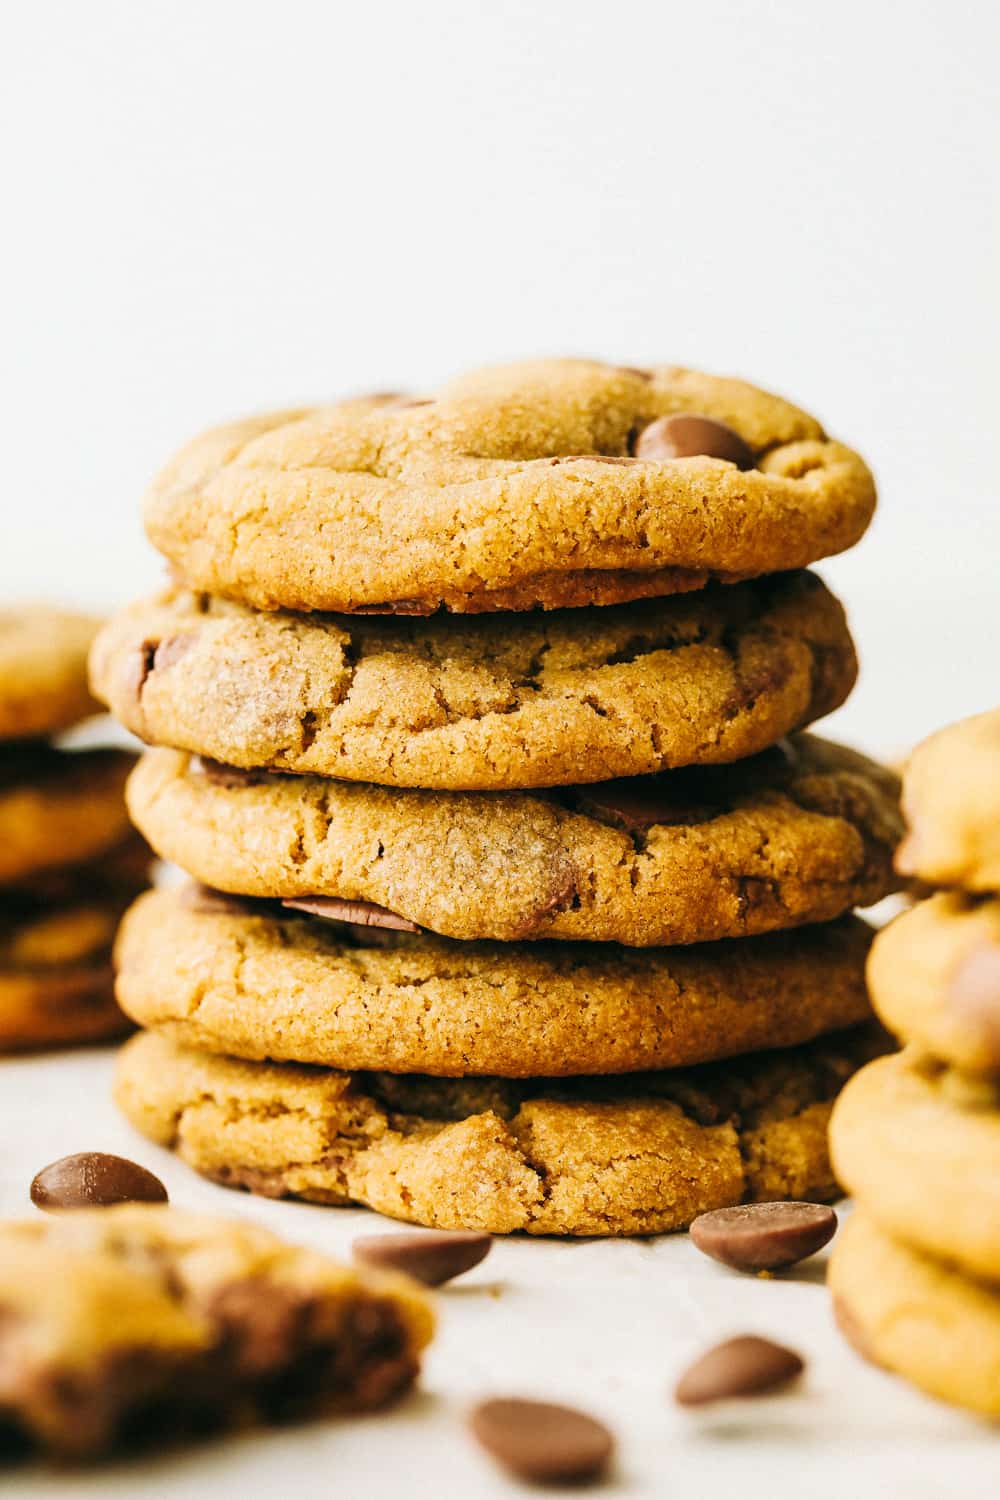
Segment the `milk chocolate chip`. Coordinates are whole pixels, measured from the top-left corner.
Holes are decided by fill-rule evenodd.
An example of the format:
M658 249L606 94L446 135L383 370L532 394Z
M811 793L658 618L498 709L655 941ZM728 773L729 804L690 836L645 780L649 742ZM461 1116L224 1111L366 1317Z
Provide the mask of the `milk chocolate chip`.
M641 431L635 444L635 457L646 460L668 460L696 456L706 456L727 461L744 470L754 467L753 453L739 434L726 424L701 414L682 412L658 418Z
M36 1207L46 1210L99 1207L129 1202L164 1203L168 1201L167 1191L160 1180L139 1164L115 1155L96 1152L83 1152L61 1158L39 1171L31 1183L30 1196Z
M829 1206L810 1203L769 1202L722 1208L699 1215L690 1226L691 1239L700 1251L734 1269L754 1272L787 1267L815 1253L831 1239L837 1227L837 1216Z
M492 1238L489 1234L469 1231L419 1231L358 1237L353 1243L352 1249L354 1261L368 1266L404 1272L428 1286L438 1286L462 1274L482 1262L492 1247Z
M283 900L282 905L286 908L302 912L328 920L349 923L356 926L370 926L414 933L419 933L422 929L415 923L377 904L365 901L351 901L333 897L313 896Z
M771 1391L785 1384L802 1372L805 1362L793 1351L758 1336L739 1336L711 1348L684 1372L675 1389L675 1398L681 1405L700 1405L724 1399L753 1396Z
M604 1425L582 1412L565 1406L513 1398L494 1398L480 1403L471 1413L469 1419L471 1430L482 1446L507 1469L519 1478L536 1483L580 1483L598 1478L607 1470L614 1447L613 1435Z

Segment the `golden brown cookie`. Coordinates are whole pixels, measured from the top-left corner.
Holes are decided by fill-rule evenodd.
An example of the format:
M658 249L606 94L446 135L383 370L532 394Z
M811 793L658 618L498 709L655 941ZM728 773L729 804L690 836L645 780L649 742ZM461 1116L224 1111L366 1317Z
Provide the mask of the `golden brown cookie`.
M636 371L585 360L548 360L483 370L453 382L428 399L349 403L250 419L210 431L185 447L160 475L145 504L148 535L193 586L267 609L427 613L442 605L457 612L603 604L702 587L706 581L795 569L853 545L865 531L876 503L872 476L856 453L827 438L816 420L786 402L743 383L668 366Z
M995 1077L1000 1075L1000 899L978 898L951 892L941 893L905 912L878 935L869 960L869 979L874 1005L888 1028L905 1041L912 1041L929 1053L968 1072Z
M910 831L898 853L898 869L933 885L957 885L971 891L1000 893L1000 708L952 725L929 738L913 751L906 766L904 778L904 810Z
M793 573L678 598L551 614L411 621L265 614L177 590L127 610L101 632L90 659L95 690L139 737L242 767L264 767L393 785L453 789L499 789L593 782L693 763L725 763L754 753L839 706L855 683L856 659L841 607L814 574Z
M677 949L634 950L605 945L468 943L399 933L388 936L250 903L238 904L191 888L147 893L132 909L123 924L116 952L119 1003L139 1025L161 1026L179 1043L243 1057L452 1076L474 1073L521 1077L625 1072L676 1066L801 1042L870 1016L863 977L871 930L855 917L786 934Z
M838 1321L845 1335L863 1357L894 1372L938 1398L992 1417L1000 1417L1000 1291L960 1275L954 1268L915 1251L884 1232L865 1211L856 1211L838 1234L831 1253L828 1277Z
M327 1204L363 1203L395 1218L437 1227L565 1235L647 1234L682 1228L702 1211L744 1201L836 1197L825 1140L831 1101L854 1069L884 1043L866 1026L795 1049L701 1068L611 1079L509 1081L343 1073L304 1067L243 1062L180 1047L153 1031L127 1042L117 1064L116 1101L136 1128L218 1182L275 1197L293 1196Z
M119 916L145 882L150 861L148 849L134 836L93 865L42 873L28 884L4 890L0 899L0 1051L93 1042L123 1034L129 1023L115 1003L111 951Z
M101 709L89 692L87 677L87 654L100 622L95 618L42 605L24 605L0 610L0 739L26 739L62 730Z
M853 1078L837 1105L831 1126L831 1152L838 1178L886 1231L928 1253L953 1262L970 1274L1000 1282L1000 1085L959 1073L907 1052L879 1060Z
M159 853L211 887L251 896L289 898L319 895L375 903L427 929L455 938L514 940L545 937L618 942L634 946L667 945L749 935L832 919L854 906L874 903L897 887L891 855L902 830L896 775L850 750L804 734L733 766L693 768L545 794L432 792L238 770L165 749L149 751L129 780L128 798L132 819Z
M0 887L28 878L41 871L75 864L103 855L123 842L130 827L124 799L125 780L136 761L135 755L116 749L60 750L40 741L0 746Z
M46 1215L0 1227L0 1434L67 1459L91 1458L146 1436L159 1447L182 1434L236 1423L379 1408L411 1386L433 1329L433 1316L424 1293L407 1277L348 1268L313 1250L298 1249L246 1220L207 1217L163 1205L131 1204Z

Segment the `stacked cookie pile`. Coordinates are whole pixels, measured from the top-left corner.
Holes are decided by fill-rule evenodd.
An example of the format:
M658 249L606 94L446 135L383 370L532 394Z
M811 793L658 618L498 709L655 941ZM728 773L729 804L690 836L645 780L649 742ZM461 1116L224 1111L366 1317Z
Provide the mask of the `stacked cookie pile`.
M124 784L136 757L114 749L73 750L56 747L51 738L100 709L88 690L85 658L99 622L85 616L38 606L0 611L0 1051L97 1040L122 1032L126 1022L114 1000L110 949L121 912L145 884L150 853L130 826L124 802Z
M862 974L870 932L849 910L886 894L899 827L895 777L858 755L800 732L843 701L856 678L856 657L841 607L805 564L855 543L873 513L874 487L864 463L799 409L743 384L667 367L643 371L563 360L479 372L424 400L382 397L239 423L196 440L162 474L147 504L148 533L185 582L108 625L91 655L94 686L124 723L153 745L129 784L131 814L154 846L200 884L144 897L127 918L119 947L121 1004L146 1029L122 1054L117 1097L134 1124L220 1183L330 1203L359 1202L422 1224L537 1233L638 1233L677 1228L705 1209L750 1199L833 1195L825 1132L832 1097L873 1046Z
M871 1063L849 1084L834 1113L831 1136L836 1167L860 1204L836 1244L829 1273L840 1323L861 1352L943 1399L1000 1417L1000 714L1000 709L943 730L914 751L904 779L904 806L911 829L897 856L901 871L944 889L898 918L875 940L868 972L874 1005L888 1027L908 1044L902 1053Z

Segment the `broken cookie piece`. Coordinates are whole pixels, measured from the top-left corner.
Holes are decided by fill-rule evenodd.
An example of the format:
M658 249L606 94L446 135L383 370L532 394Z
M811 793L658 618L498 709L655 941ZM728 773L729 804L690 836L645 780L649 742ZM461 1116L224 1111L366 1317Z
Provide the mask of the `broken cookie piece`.
M185 1213L163 1205L126 1205L0 1226L0 1453L22 1444L76 1460L179 1433L211 1430L250 1417L265 1421L380 1408L411 1386L434 1325L430 1307L415 1283L402 1276L359 1271L287 1243L251 1223Z

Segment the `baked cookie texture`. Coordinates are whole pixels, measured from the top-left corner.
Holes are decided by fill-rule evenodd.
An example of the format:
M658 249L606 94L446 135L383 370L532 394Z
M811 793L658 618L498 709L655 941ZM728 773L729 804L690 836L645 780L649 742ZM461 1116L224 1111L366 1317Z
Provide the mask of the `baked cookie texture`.
M63 750L37 741L0 747L0 887L35 876L38 872L80 863L106 854L127 839L130 827L124 796L126 779L137 757L119 749Z
M635 950L608 945L460 943L441 938L373 932L249 903L229 909L214 897L202 905L191 889L148 893L137 902L124 922L116 949L118 1001L137 1024L157 1028L180 1044L240 1057L457 1077L480 1073L520 1077L629 1072L674 1067L771 1047L790 1046L870 1017L863 972L872 930L854 917L788 934L677 949Z
M1000 1417L1000 1291L962 1276L946 1263L928 1257L889 1236L865 1210L854 1212L835 1238L829 1262L828 1279L840 1328L863 1357L900 1375L938 1398L994 1418Z
M24 605L0 610L0 740L23 739L56 733L101 710L89 691L87 676L87 654L100 623L96 618L43 605Z
M905 772L904 809L910 832L898 853L899 870L931 884L960 887L973 892L1000 892L1000 708L947 727L923 742L910 756Z
M720 764L747 757L831 711L845 699L856 678L857 660L842 608L816 576L791 573L676 598L542 615L411 620L266 614L177 589L123 611L100 634L90 657L94 690L124 724L142 738L244 768L259 767L430 789L485 790L588 783L691 764Z
M638 371L585 360L548 360L482 370L450 383L428 399L359 401L263 416L212 430L185 447L160 475L145 501L148 536L194 587L266 609L406 612L508 610L610 603L803 566L855 544L869 524L876 500L872 476L858 454L828 439L815 419L784 401L741 382L665 365ZM714 456L653 457L643 435L657 419L683 412L702 414L733 427L746 467Z
M751 935L835 918L853 906L874 903L897 887L891 857L902 830L895 774L841 746L803 734L734 766L697 768L544 794L431 792L237 770L166 749L149 751L128 781L128 803L133 820L161 857L175 862L209 887L258 897L293 898L318 894L376 903L434 932L454 938L514 941L544 937L616 942L636 946L680 944Z
M881 1035L865 1026L803 1047L712 1066L629 1077L556 1081L447 1080L386 1074L358 1074L238 1061L178 1046L154 1031L128 1041L119 1058L115 1098L126 1115L145 1136L176 1151L194 1169L219 1182L276 1197L297 1197L328 1204L363 1203L391 1217L435 1227L561 1235L649 1234L685 1227L701 1211L743 1201L834 1197L837 1191L827 1156L827 1125L832 1099L856 1067L884 1045Z
M411 1385L434 1326L429 1302L417 1286L406 1277L347 1268L314 1251L296 1248L247 1221L200 1216L166 1206L129 1205L48 1215L0 1226L0 1437L21 1441L65 1459L93 1458L125 1445L155 1440L157 1446L186 1430L201 1432L232 1423L376 1409Z
M972 1075L1000 1076L1000 899L972 897L959 892L942 892L906 911L879 934L870 954L868 973L873 1002L890 1031L936 1057Z
M883 1229L914 1247L948 1261L973 1276L1000 1282L1000 1083L977 1080L925 1058L905 1053L879 1060L853 1077L836 1105L831 1125L831 1154L837 1176Z

